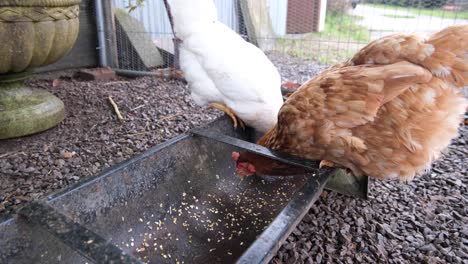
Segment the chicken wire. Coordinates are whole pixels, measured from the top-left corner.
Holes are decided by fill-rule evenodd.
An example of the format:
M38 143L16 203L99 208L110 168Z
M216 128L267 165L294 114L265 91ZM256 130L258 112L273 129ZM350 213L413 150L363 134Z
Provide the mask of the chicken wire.
M267 54L274 53L296 57L306 60L312 60L324 65L331 65L347 59L368 42L385 35L400 32L426 34L434 32L451 25L468 23L468 0L276 0L214 0L217 7L219 20L264 50ZM153 68L174 66L174 48L172 32L163 0L145 0L141 6L128 13L129 0L114 0L115 13L123 11L140 23L139 29L124 28L116 21L116 44L119 62L119 68L133 70L149 70ZM146 66L142 61L141 56L128 36L130 32L150 40L153 50L155 46L164 60L164 64Z

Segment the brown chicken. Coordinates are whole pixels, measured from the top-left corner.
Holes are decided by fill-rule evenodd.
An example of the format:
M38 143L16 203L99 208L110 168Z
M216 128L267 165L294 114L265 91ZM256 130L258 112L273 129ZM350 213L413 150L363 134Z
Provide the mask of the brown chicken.
M333 67L307 82L291 95L280 110L276 126L264 135L257 143L266 147L304 158L322 161L321 165L333 166L346 168L356 175L366 175L380 179L390 179L395 178L405 181L411 180L417 175L429 169L431 164L457 135L465 110L468 105L466 100L461 93L461 88L468 85L468 25L449 27L433 35L427 40L414 35L395 34L373 41L357 53L351 60ZM232 154L237 163L236 172L246 177L255 173L262 175L290 175L298 172L297 168L293 168L272 160L246 152Z

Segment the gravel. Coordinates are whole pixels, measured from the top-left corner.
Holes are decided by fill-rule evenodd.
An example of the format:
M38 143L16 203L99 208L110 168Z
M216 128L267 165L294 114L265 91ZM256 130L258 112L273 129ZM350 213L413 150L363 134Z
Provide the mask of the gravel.
M0 216L10 213L23 203L43 197L48 194L90 176L200 124L210 122L222 113L208 108L200 108L193 104L183 83L149 78L130 80L122 78L109 83L83 82L67 77L61 79L57 86L53 86L54 77L41 75L29 84L48 90L59 96L67 105L67 118L61 125L48 131L24 138L1 141L0 148ZM332 192L325 191L284 244L270 263L381 263L468 263L467 171L468 163L468 128L462 126L460 136L450 147L447 154L437 162L431 172L409 183L371 181L369 200L355 199ZM325 68L315 63L273 54L268 54L279 69L284 80L302 83ZM108 96L112 96L127 121L120 124L108 101Z
M321 65L313 61L302 60L295 57L285 56L281 54L273 52L269 52L268 56L273 63L274 63L281 75L283 82L289 81L290 82L294 82L300 84L305 82L311 78L315 76L327 68L327 66Z
M3 140L0 144L0 216L10 213L26 202L43 197L56 190L77 182L84 178L95 175L104 169L119 163L158 144L201 124L209 123L220 116L221 112L208 108L200 108L192 102L185 84L179 81L169 81L148 77L129 80L122 78L108 83L84 82L68 77L63 77L53 85L53 79L59 77L55 74L38 76L29 82L30 86L44 89L53 93L63 100L66 106L66 119L57 127L42 133L17 139ZM110 95L113 99L126 119L125 123L120 123L108 99ZM66 71L66 76L72 73Z
M370 181L370 192L368 200L356 199L325 190L270 263L468 263L468 195L467 191L468 185L468 126L460 127L460 136L453 142L445 156L435 163L431 172L408 183L389 181ZM313 68L312 74L317 73L314 62L301 62L294 58L289 60L280 56L272 56L274 63L279 64L284 79L298 82L302 82L302 73L307 73L309 67Z

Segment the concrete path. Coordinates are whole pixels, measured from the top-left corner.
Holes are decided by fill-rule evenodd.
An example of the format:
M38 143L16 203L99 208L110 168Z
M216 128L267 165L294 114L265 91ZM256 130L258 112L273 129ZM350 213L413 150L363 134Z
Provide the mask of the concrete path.
M401 32L426 34L437 31L445 27L456 24L464 24L468 23L468 20L464 19L445 18L422 15L408 11L387 9L373 7L366 5L359 4L352 12L353 15L363 16L363 19L357 23L371 30L371 39L373 40L385 35ZM409 18L387 17L392 15L401 16L409 16Z

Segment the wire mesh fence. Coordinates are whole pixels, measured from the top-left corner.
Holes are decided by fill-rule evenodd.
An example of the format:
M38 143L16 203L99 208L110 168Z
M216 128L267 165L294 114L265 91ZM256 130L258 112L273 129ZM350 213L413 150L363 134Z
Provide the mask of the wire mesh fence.
M412 33L427 34L451 25L468 23L468 0L269 0L214 0L218 11L218 19L249 41L257 45L267 53L275 53L287 56L293 56L306 60L312 60L324 65L330 65L347 59L365 44L384 35L395 33ZM115 9L117 49L120 68L134 70L149 70L160 67L170 67L174 65L174 47L172 32L163 0L145 0L142 5L129 13L129 0L113 0Z

